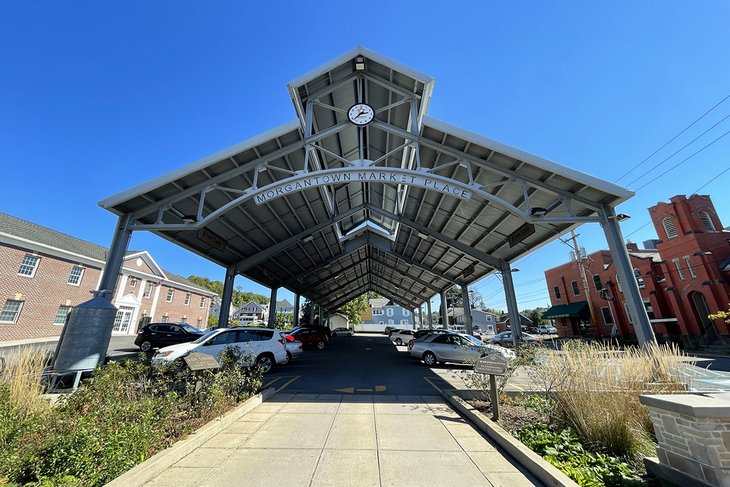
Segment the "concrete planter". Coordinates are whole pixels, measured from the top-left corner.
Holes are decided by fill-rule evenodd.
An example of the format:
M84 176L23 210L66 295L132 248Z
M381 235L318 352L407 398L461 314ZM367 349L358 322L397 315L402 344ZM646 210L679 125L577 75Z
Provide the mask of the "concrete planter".
M275 388L269 388L251 397L232 410L220 417L213 420L197 430L184 439L177 442L172 446L154 455L142 463L137 465L130 470L105 485L112 487L118 487L141 486L154 478L222 431L274 394Z
M464 391L446 390L442 394L445 399L460 413L474 424L480 430L507 452L529 472L548 487L578 487L577 483L572 480L561 471L545 460L541 456L534 452L493 421L472 407L462 396L466 395L469 399L474 398L473 391Z

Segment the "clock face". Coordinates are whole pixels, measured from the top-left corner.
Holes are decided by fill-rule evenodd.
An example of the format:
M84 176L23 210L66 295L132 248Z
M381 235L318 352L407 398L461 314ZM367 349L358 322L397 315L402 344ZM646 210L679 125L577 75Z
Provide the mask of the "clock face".
M348 111L348 117L350 121L354 124L358 126L362 126L366 125L371 122L374 118L374 109L367 104L363 103L359 103L352 106Z

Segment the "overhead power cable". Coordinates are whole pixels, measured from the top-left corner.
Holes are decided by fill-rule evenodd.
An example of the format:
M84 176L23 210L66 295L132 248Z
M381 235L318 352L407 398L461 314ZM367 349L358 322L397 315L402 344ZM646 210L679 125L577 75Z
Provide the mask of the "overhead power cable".
M712 178L694 191L693 194L697 194L701 190L714 181L727 172L730 171L730 166Z
M730 117L730 114L729 114L723 118L719 121L714 124L699 135L690 141L679 149L674 152L669 156L665 158L637 177L626 185L629 186L638 181L645 176L649 174L679 153L702 137L710 131Z
M723 134L701 148L689 156L673 166L647 182L637 188L636 187L636 191L640 190L673 170L689 160L726 136L730 133L730 131L728 131Z
M713 106L698 118L675 135L651 154L635 165L627 172L626 172L614 182L618 182L625 177L637 169L643 164L676 139L709 114L716 108L728 99L730 97L730 93Z

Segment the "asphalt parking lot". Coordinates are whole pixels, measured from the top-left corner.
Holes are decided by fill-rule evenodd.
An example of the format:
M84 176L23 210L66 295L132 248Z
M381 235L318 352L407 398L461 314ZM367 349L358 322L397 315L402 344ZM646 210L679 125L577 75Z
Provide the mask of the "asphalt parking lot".
M405 347L396 347L386 335L368 334L357 334L351 337L338 336L332 338L324 350L308 349L297 359L285 366L278 366L266 375L264 384L292 393L331 394L417 395L429 395L438 394L441 389L455 387L446 377L436 373L418 361L409 357Z

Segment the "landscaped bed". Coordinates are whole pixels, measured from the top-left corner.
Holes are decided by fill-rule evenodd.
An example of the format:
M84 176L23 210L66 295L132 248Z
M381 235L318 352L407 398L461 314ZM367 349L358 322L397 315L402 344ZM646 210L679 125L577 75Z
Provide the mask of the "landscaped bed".
M655 455L656 445L652 424L647 409L638 402L641 394L685 391L686 386L675 379L683 359L676 349L656 346L648 350L635 349L617 350L603 345L578 342L559 353L539 353L534 349L524 349L509 366L507 374L500 383L500 416L498 424L581 486L652 486L654 481L646 476L642 457ZM510 374L519 366L525 366L544 389L544 393L506 397L502 391ZM470 372L465 379L470 388L480 390L488 389L488 376ZM472 399L472 406L491 417L491 403Z
M91 378L72 394L63 395L58 403L52 407L44 396L39 372L43 365L40 357L25 356L11 364L0 379L0 483L15 485L91 486L102 485L175 442L204 424L226 412L257 392L261 385L261 372L256 368L239 367L240 357L234 349L224 352L220 370L191 372L182 362L163 368L153 368L145 360L115 362L96 370Z

